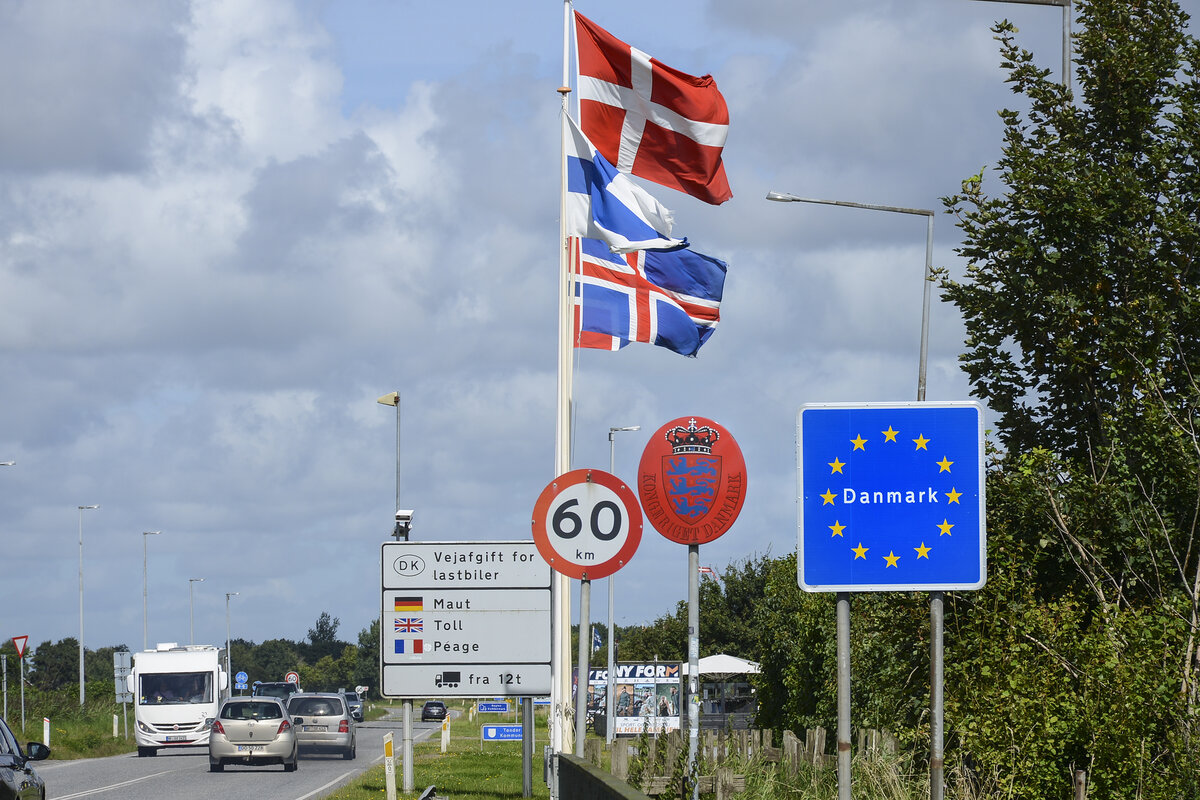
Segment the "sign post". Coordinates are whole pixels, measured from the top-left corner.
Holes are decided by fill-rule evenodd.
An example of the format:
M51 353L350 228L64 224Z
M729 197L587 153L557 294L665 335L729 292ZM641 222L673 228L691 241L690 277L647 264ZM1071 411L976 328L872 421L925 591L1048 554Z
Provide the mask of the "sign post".
M117 702L121 703L123 711L122 715L126 740L128 736L127 713L127 704L133 702L133 693L129 691L128 678L131 672L131 666L132 654L127 651L117 651L113 653L115 693Z
M986 580L986 557L983 407L975 402L814 404L803 406L798 416L799 535L797 574L799 586L807 592L837 592L838 646L838 749L839 798L850 798L850 757L849 592L854 591L930 591L931 603L931 796L941 797L942 721L942 591L980 589Z
M522 697L548 694L551 689L551 572L539 558L531 541L417 542L395 540L381 544L382 610L380 632L381 666L380 695L405 701L405 791L411 791L411 699L429 696L486 697Z
M587 678L591 645L585 632L590 629L590 585L592 579L608 577L631 560L640 542L642 529L641 510L633 493L620 479L610 473L591 469L578 469L561 475L545 487L535 504L531 526L535 544L543 558L560 574L580 579L580 631L577 662L580 679L576 686L575 754L583 757L586 727Z
M699 740L699 545L716 539L728 531L739 514L745 500L746 472L744 458L733 436L716 422L700 417L683 417L667 423L651 436L639 464L638 491L646 516L659 533L671 540L688 546L688 711L689 727L688 778L694 797L698 797L698 785L695 780Z

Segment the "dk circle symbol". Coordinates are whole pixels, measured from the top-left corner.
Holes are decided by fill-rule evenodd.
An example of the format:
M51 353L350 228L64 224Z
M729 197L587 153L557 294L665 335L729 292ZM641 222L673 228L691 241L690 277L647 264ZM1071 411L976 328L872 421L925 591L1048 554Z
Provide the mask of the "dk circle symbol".
M394 563L394 568L397 574L403 577L414 577L421 574L424 570L425 566L424 560L418 556L414 555L405 555L396 559Z
M610 576L631 560L641 540L642 514L632 490L613 474L593 469L578 469L563 474L546 486L535 503L532 524L534 542L543 559L559 573L578 579L598 579Z

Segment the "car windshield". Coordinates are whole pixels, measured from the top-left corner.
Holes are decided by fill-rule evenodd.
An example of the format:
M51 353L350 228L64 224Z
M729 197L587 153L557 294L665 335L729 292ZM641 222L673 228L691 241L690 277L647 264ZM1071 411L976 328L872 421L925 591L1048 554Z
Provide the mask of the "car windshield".
M339 716L343 713L339 703L334 698L295 698L289 704L289 713L295 716Z
M143 705L205 703L213 703L212 672L190 672L186 673L145 673L140 676L140 685L139 702Z
M220 718L228 720L243 720L278 719L282 718L282 710L278 703L262 701L264 702L240 702L227 704L221 711Z

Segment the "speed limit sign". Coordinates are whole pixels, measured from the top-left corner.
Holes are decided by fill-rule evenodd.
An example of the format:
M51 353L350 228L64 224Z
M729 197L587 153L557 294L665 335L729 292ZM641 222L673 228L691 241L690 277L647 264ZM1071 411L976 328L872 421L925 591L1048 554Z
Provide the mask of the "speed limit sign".
M563 474L546 486L535 504L532 522L533 539L540 554L557 572L576 579L598 579L610 576L631 560L640 542L642 530L642 514L635 495L620 479L609 473L592 469L578 469Z

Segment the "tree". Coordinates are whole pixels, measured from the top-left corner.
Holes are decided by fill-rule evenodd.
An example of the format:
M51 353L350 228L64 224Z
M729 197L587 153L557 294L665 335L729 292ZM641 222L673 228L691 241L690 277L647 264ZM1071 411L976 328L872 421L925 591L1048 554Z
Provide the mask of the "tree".
M1008 22L995 28L1009 82L1027 105L1023 111L1003 110L1004 146L999 168L1002 194L986 195L982 171L945 202L958 217L968 267L963 281L943 277L944 294L963 314L968 336L962 361L977 394L996 412L1002 446L988 478L989 584L976 595L949 597L947 634L961 637L959 660L947 659L947 709L958 714L964 751L995 774L1006 796L1039 797L1062 792L1063 772L1072 765L1088 767L1100 796L1161 797L1196 796L1199 752L1193 725L1200 694L1196 656L1200 622L1200 387L1200 283L1196 257L1200 233L1200 85L1195 76L1200 47L1185 31L1186 17L1174 0L1078 0L1081 33L1076 37L1077 102L1021 49Z
M945 296L961 310L968 334L963 363L977 393L999 417L1000 439L1014 453L1041 446L1060 454L1085 458L1111 440L1109 423L1127 401L1155 385L1169 401L1191 403L1189 382L1200 363L1197 266L1200 190L1198 85L1191 71L1198 62L1195 40L1185 34L1185 17L1174 0L1079 0L1076 7L1084 30L1075 39L1081 102L1077 103L1014 42L1015 28L1004 22L995 28L1013 91L1028 100L1028 111L1003 110L1004 146L998 174L1005 191L995 198L985 194L983 172L963 182L961 193L945 199L965 237L958 252L968 260L966 281L944 280ZM1137 417L1121 416L1121 426L1137 431Z
M338 640L336 634L341 621L337 618L333 618L328 612L321 612L313 628L308 629L308 644L305 654L309 663L315 663L325 656L337 658L348 644Z

